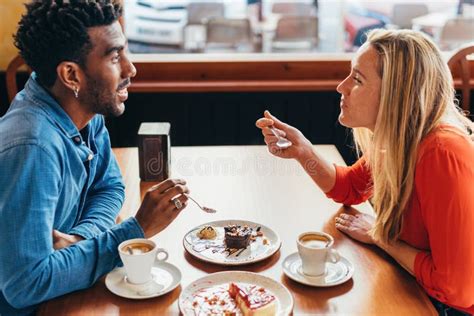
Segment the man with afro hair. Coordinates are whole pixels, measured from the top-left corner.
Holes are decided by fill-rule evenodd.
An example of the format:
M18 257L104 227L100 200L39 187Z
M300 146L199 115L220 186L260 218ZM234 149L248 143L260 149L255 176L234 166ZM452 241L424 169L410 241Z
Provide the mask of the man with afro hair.
M104 116L119 116L124 112L130 81L137 73L127 54L127 42L118 21L123 8L112 0L36 0L26 5L26 12L22 17L14 39L21 55L33 71L24 89L18 93L5 116L0 119L0 276L0 315L33 314L37 304L64 294L89 287L120 263L117 247L122 241L134 238L149 238L166 228L187 204L185 180L170 179L156 185L146 193L143 202L135 216L115 225L115 219L124 201L124 187L117 162L112 152L108 133L104 123Z

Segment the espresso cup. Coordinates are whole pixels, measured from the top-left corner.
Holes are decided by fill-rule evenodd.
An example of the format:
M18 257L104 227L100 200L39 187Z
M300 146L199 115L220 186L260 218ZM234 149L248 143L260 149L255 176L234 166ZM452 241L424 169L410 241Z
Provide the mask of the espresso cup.
M319 276L325 274L327 262L335 263L339 261L340 257L337 251L332 248L334 241L333 237L328 234L321 232L307 232L300 234L297 240L297 246L299 255L302 261L302 273L309 276Z
M154 242L150 240L142 238L136 238L138 239L133 239L122 242L118 247L118 251L126 272L127 282L134 284L142 284L146 283L152 279L151 272L152 266L156 263L165 262L168 258L168 252L162 248L158 248ZM158 258L158 254L164 254L163 258Z

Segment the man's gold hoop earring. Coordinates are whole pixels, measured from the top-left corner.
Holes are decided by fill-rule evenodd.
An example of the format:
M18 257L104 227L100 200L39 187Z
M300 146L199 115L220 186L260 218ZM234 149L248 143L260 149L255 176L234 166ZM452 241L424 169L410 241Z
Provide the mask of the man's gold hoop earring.
M74 89L74 94L77 99L78 97L79 89L76 87Z

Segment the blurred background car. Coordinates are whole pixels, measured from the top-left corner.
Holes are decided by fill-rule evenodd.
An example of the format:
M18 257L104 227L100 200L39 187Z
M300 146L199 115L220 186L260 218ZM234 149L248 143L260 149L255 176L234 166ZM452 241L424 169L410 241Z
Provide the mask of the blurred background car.
M129 40L145 43L183 47L184 45L184 29L188 23L188 5L195 3L219 3L223 4L225 17L244 16L247 4L246 0L209 0L205 1L187 0L126 0L124 13L125 23L125 30Z

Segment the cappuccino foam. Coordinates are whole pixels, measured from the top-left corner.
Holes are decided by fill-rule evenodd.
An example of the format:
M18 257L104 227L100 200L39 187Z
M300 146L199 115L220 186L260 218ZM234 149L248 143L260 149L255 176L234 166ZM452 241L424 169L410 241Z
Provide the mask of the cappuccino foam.
M309 234L301 237L300 240L301 244L309 248L325 248L329 246L330 242L330 240L325 237L325 236L313 234Z
M145 243L132 243L127 245L126 245L120 250L125 253L135 255L146 253L152 250L153 248L153 246L149 244Z

